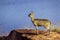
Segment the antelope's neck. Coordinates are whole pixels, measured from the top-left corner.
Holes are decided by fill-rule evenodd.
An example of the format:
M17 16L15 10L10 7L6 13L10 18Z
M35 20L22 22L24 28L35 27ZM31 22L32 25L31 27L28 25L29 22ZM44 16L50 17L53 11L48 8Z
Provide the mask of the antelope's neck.
M34 21L34 17L30 19L32 20L30 21Z

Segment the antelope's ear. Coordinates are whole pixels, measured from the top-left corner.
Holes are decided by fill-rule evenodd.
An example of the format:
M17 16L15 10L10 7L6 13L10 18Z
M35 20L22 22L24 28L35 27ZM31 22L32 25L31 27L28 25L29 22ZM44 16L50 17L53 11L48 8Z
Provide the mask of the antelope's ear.
M32 10L30 14L34 14L34 12Z

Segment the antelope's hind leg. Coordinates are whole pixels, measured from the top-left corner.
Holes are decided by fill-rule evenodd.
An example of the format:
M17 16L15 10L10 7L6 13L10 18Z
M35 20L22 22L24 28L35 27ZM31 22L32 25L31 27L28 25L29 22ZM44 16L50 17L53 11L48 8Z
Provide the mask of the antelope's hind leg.
M48 27L47 30L50 34L50 27Z
M45 28L47 29L46 34L46 36L50 34L50 27Z

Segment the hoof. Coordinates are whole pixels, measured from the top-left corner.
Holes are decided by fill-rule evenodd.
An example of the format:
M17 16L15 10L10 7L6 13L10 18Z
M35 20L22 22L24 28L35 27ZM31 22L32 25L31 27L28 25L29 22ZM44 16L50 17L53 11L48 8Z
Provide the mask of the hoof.
M39 33L36 33L37 36Z
M48 33L45 33L45 37L46 36L50 35L50 32L46 32Z
M50 34L45 34L45 36L48 36Z

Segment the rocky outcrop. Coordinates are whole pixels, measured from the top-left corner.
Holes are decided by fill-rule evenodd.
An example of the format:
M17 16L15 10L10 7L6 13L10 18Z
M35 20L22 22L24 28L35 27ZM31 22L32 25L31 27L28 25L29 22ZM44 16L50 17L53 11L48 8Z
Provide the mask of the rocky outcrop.
M48 35L46 35L48 32L47 33L41 30L40 30L38 35L36 35L36 31L31 29L30 30L24 29L20 29L18 30L12 30L9 35L5 37L4 35L4 37L0 37L0 40L60 40L60 34L56 32L50 32L50 34Z
M16 30L12 30L14 31L11 31L7 38L4 40L30 40L26 37L23 37L22 35L24 34L16 31Z

